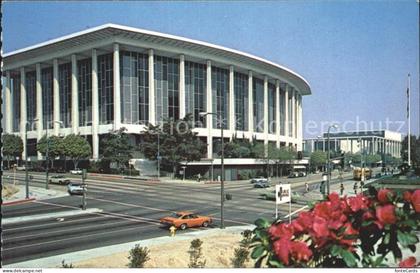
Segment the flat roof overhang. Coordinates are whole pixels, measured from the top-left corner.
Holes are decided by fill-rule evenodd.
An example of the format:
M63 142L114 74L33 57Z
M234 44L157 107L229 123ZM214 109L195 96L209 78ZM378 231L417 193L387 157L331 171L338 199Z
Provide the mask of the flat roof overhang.
M204 42L162 33L114 24L106 24L78 32L21 49L3 54L4 70L15 69L14 64L37 58L41 56L50 54L52 52L64 52L70 49L76 49L100 41L104 41L113 36L117 42L117 38L155 44L158 45L175 47L187 51L192 51L206 55L215 56L249 66L255 67L262 70L268 70L289 82L297 88L301 95L311 95L311 89L309 83L299 74L283 66L256 56L236 50Z

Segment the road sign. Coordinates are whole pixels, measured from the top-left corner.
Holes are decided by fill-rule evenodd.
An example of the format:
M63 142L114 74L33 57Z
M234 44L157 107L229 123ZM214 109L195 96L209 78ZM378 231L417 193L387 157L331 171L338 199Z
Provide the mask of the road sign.
M291 201L291 188L290 184L284 184L280 185L276 185L276 204L281 204L286 203Z

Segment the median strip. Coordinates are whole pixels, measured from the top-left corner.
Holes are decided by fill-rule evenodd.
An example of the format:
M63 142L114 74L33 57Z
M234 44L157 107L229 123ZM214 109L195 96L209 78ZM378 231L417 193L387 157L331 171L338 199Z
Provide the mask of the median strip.
M40 220L54 218L59 218L78 215L89 214L100 212L102 212L102 209L94 208L90 208L92 209L80 210L75 210L60 212L51 213L34 215L17 217L9 218L3 218L2 220L2 224L12 224L26 222L37 220Z

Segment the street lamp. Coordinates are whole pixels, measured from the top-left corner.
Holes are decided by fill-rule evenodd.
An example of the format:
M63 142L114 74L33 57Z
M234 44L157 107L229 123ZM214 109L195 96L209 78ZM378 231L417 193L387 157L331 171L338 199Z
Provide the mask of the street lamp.
M48 189L49 189L48 182L49 184L49 146L48 129L48 122L47 120L46 129L46 140L47 144L46 151L46 184L45 188ZM53 121L53 123L57 123L61 125L64 123L61 121ZM32 121L41 121L39 120L41 119L37 118Z
M331 173L331 169L330 164L331 166L330 157L330 129L333 128L337 129L338 127L338 125L337 124L333 124L328 127L327 136L328 149L327 158L327 172L328 176L327 183L327 197L330 193L330 187Z
M209 115L214 115L219 120L221 129L221 173L222 171L221 178L221 224L220 228L224 230L224 182L225 178L224 167L224 138L223 140L224 134L223 136L224 130L224 124L223 119L221 115L217 113L207 112L200 112L199 115L203 117Z

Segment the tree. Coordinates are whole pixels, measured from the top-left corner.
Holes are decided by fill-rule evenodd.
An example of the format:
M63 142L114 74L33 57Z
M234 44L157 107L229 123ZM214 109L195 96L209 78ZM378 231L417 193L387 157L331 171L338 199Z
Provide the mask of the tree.
M52 136L48 137L48 160L52 160L52 165L53 167L54 160L56 157L64 155L64 150L63 139L57 136ZM46 156L47 146L47 138L45 134L38 142L37 145L37 151L41 153L42 155Z
M15 158L22 155L23 149L23 142L21 138L19 136L10 134L5 134L4 133L2 143L3 141L3 154L6 158L8 163L8 167L10 167L10 158L14 159Z
M88 158L91 154L91 147L88 141L84 138L79 135L71 134L65 137L62 142L64 147L64 155L72 160L74 164L74 168L77 168L79 161L83 159Z
M126 132L127 129L123 127L118 130L110 131L110 133L103 139L101 143L102 151L102 157L103 161L107 162L108 167L110 163L115 163L117 166L117 168L124 168L128 167L129 160L132 158L132 152L134 148L130 143L129 136Z
M416 168L420 168L420 135L417 139L415 135L411 135L410 138L410 148L411 165L415 167ZM405 136L402 142L401 155L403 161L406 162L408 161L408 138L409 137Z
M327 158L327 153L322 151L315 151L311 154L310 159L311 165L316 167L317 168L326 164Z
M377 163L382 160L381 155L377 154L369 154L367 155L366 156L366 160L365 158L366 162L364 163L371 165L375 163Z
M197 135L199 133L192 132L193 125L192 122L192 115L188 114L181 120L166 119L159 125L155 125L149 124L143 135L144 137L140 149L147 159L152 160L157 160L158 150L158 137L159 139L159 154L161 158L162 166L171 166L175 175L177 167L181 161L198 161L202 158L206 151L206 144L201 141Z

